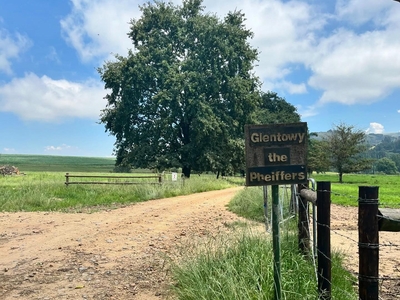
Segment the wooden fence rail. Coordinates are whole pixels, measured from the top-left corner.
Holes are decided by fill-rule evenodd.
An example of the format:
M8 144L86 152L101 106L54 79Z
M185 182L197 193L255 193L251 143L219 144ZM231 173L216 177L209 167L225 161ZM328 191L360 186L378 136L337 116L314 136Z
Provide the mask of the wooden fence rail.
M127 176L118 176L96 175L73 175L66 173L65 177L66 179L65 184L67 187L72 184L111 184L113 185L118 184L123 185L146 184L162 184L162 175L149 175ZM108 179L113 179L113 181L96 180L88 181L70 181L70 178L85 178ZM134 179L152 179L151 178L158 179L154 182L146 181L127 181ZM124 181L117 181L120 179L127 179Z

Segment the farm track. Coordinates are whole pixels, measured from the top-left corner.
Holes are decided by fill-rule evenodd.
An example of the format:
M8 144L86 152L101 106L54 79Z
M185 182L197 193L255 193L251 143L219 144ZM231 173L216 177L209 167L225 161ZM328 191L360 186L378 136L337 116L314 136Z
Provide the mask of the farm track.
M63 299L133 299L142 300L169 299L167 288L169 281L169 260L179 259L181 247L194 239L208 239L230 230L229 224L241 219L226 210L226 204L241 188L232 188L224 190L208 192L172 198L148 201L116 209L87 214L83 213L0 213L0 299L35 299L40 300ZM357 263L357 209L332 206L332 246L348 253L348 268L356 272ZM399 276L400 258L398 246L382 249L381 268L381 276ZM394 293L400 294L399 282L387 282L391 287L386 286L381 290L386 293L381 299L397 299ZM381 243L389 242L400 246L400 234L384 233L381 238Z

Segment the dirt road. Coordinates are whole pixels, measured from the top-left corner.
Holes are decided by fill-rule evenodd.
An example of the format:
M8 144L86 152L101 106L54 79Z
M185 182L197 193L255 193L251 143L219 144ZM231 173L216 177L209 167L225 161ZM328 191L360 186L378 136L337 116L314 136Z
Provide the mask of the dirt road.
M127 299L148 300L163 299L167 298L166 285L168 281L168 264L165 257L175 257L178 246L193 236L206 238L229 229L226 225L240 219L226 210L225 206L240 188L232 188L224 190L145 202L113 210L103 211L90 214L78 213L71 214L61 213L0 213L0 299L35 299L39 300L64 299ZM349 268L356 270L357 260L355 239L356 211L350 208L334 207L332 211L332 226L335 231L351 238L344 238L338 234L332 234L332 246L341 248L349 254ZM385 272L399 276L400 261L399 248L391 247L381 260ZM398 233L389 238L392 243L400 245L400 237Z

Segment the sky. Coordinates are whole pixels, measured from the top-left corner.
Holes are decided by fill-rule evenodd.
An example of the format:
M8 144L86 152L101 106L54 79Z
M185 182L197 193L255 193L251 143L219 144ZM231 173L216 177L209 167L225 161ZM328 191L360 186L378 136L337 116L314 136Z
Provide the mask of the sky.
M222 18L228 11L241 10L246 16L246 26L255 34L250 44L259 51L259 59L255 71L262 83L262 91L273 91L295 106L311 132L327 131L342 122L369 133L394 133L400 130L400 3L392 0L299 0L291 1L269 0L204 0L205 11L216 14ZM144 1L130 0L34 0L0 0L0 154L30 154L109 157L113 155L115 138L105 131L104 124L99 123L100 113L106 106L104 83L100 79L97 69L107 61L113 60L116 54L126 56L132 45L127 35L130 20L140 18L141 13L139 7ZM176 5L182 2L173 0Z

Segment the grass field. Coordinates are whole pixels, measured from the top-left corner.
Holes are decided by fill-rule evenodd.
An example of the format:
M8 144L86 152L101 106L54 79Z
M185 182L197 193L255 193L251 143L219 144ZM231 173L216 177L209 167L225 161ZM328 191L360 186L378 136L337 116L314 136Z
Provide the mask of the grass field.
M42 171L45 172L111 172L114 168L115 162L115 158L89 157L61 156L33 155L16 155L0 154L0 165L12 165L18 168L22 172L29 172L33 171L38 172Z
M331 187L332 195L331 197L332 203L351 206L358 206L358 194L359 186L379 186L379 192L380 206L385 207L400 208L400 175L386 175L378 174L380 175L368 174L343 174L343 183L338 183L338 175L333 173L328 174L314 174L312 177L317 181L331 181Z
M193 176L190 180L172 182L169 178L165 179L162 185L154 184L149 184L125 185L95 184L75 185L65 186L65 173L57 172L30 172L23 176L0 176L0 211L63 211L90 212L102 209L114 208L137 202L146 201L152 199L163 198L189 194L211 190L223 189L240 184L241 180L236 183L229 180L216 180L214 175ZM80 173L76 172L74 174L84 174L111 175L108 173ZM150 175L149 174L123 174L128 176L141 175ZM152 178L150 183L155 183L156 179ZM131 180L136 182L143 179L133 179Z

